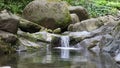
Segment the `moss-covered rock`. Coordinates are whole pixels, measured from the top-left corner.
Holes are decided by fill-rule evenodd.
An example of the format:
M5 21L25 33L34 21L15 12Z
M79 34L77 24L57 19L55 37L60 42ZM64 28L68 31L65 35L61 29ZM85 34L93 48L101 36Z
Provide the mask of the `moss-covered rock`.
M42 27L35 23L29 21L21 18L20 21L19 28L23 31L32 33L37 32L39 32Z
M44 32L28 33L20 31L18 31L19 41L19 46L20 44L18 52L19 51L35 51L45 48L48 43L49 43L51 42L47 41L47 32L44 31Z
M45 27L53 30L57 28L60 28L65 29L70 23L71 19L69 11L67 7L68 7L67 3L57 0L36 0L31 2L25 7L25 8L23 12L23 17L26 19L36 23Z
M61 32L61 28L58 28L54 30L53 33L58 34L62 33Z

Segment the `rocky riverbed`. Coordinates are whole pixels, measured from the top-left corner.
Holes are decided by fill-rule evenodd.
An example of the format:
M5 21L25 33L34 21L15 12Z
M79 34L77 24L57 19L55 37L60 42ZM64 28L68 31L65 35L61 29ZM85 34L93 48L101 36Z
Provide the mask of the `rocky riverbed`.
M60 43L61 39L61 37L66 36L70 37L69 38L70 47L77 48L82 48L86 50L86 49L91 51L99 50L100 53L109 53L113 60L113 62L120 64L120 49L119 45L120 41L120 20L119 15L117 16L108 15L99 17L97 18L90 18L89 20L89 16L86 10L86 9L81 6L71 6L66 3L67 2L58 1L40 0L41 3L40 4L38 0L35 0L28 4L25 8L22 16L18 16L9 12L6 10L1 11L0 14L0 53L3 54L10 54L16 52L35 52L39 50L46 50L48 44L50 45L50 49L54 49L54 47L59 47L63 44ZM55 8L52 7L55 6ZM34 8L37 7L39 8ZM58 8L59 6L59 10Z

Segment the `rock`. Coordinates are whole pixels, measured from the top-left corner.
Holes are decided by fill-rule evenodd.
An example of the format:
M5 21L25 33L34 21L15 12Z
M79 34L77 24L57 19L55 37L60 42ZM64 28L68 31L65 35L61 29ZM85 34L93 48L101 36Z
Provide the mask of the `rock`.
M79 17L75 14L70 14L71 16L72 24L74 24L78 22L80 22Z
M4 10L0 12L0 20L5 20L11 18L19 20L20 17L17 16L6 10Z
M12 15L11 15L6 11L2 11L0 14L0 30L6 31L11 33L15 33L13 34L17 33L18 28L19 20L17 19Z
M84 8L81 6L70 6L69 9L70 13L74 13L78 15L76 16L78 16L80 21L85 20L89 18L89 15L85 8Z
M60 47L61 45L61 36L57 35L52 35L51 45L52 49L54 47Z
M93 18L79 22L75 24L69 25L68 30L71 31L92 31L104 25L106 25L110 23L114 24L118 23L114 20L117 19L112 16L108 15L108 16L99 17L97 18Z
M116 54L116 53L120 52L119 44L120 42L119 38L120 36L120 21L114 28L111 32L110 35L111 33L112 38L111 39L107 38L106 39L104 42L103 40L103 44L105 41L107 41L107 43L105 43L105 45L103 49L103 50L107 52Z
M16 51L18 46L17 44L18 40L17 36L11 33L10 33L3 31L0 30L0 53L3 54L7 54L5 53L9 54L7 53L12 53Z
M109 36L103 36L103 38L101 40L99 45L102 51L102 52L106 52L110 54L114 59L116 62L117 63L119 63L120 65L120 58L119 60L120 54L120 20L116 21L118 22L113 28L112 26L112 30L109 32Z
M49 29L52 29L53 30L57 28L61 28L62 30L66 29L69 24L70 24L71 20L70 14L68 8L67 9L67 4L64 2L57 0L37 0L30 2L25 8L23 11L23 17L28 20L36 23L40 25Z
M81 32L71 32L68 34L70 37L70 44L75 44L80 42L90 36L91 36L90 33L91 32L83 31Z
M114 57L114 58L117 63L120 64L120 53L118 54Z
M35 23L29 21L21 18L20 21L19 28L23 31L32 33L39 32L42 27L39 25Z
M19 45L19 50L17 51L34 51L42 49L40 48L45 48L47 43L49 43L51 42L47 40L48 36L47 38L47 32L41 32L31 33L27 33L20 31L18 31L18 35L20 36L19 41L20 47Z
M115 24L107 24L107 25L104 25L99 28L95 30L91 31L91 36L97 36L97 35L106 35L106 34L110 34L111 32L114 28L115 27ZM116 23L117 24L117 23Z
M58 34L62 33L61 32L61 28L58 28L54 30L53 33Z
M80 46L81 45L86 48L91 49L96 46L97 46L102 37L103 36L96 36L91 38L85 39L84 40L80 42Z
M5 20L0 20L0 30L6 31L12 33L16 34L17 33L19 21L15 19L10 18Z
M15 44L16 44L18 39L16 35L6 32L0 30L0 34L1 40L5 42L5 43L9 43L14 45Z

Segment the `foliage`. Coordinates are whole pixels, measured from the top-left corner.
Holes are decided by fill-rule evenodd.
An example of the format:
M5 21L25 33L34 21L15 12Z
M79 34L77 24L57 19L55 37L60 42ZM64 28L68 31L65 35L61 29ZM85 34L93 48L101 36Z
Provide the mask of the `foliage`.
M72 5L76 5L74 6L79 5L80 5L86 8L89 13L89 14L91 17L95 17L102 16L110 14L113 15L117 14L118 9L120 9L120 3L116 0L74 0L76 1L72 0L64 0L62 1L67 1L68 2Z
M13 13L17 13L21 14L22 12L22 11L26 5L27 4L31 1L33 0L0 0L0 10L6 9L12 12Z
M80 5L86 8L89 13L91 17L96 17L105 15L109 14L113 14L113 15L117 13L118 9L120 9L120 0L61 0L63 1L67 1L67 2L71 4L69 5L76 5L74 6L79 5ZM6 9L11 11L12 13L16 13L21 14L24 8L29 2L33 1L34 0L0 0L0 10Z

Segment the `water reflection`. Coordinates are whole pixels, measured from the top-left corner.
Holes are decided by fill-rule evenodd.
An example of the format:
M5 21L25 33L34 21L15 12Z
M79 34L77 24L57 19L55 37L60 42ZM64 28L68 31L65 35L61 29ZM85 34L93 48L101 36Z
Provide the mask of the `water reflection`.
M64 59L69 59L70 57L70 53L68 49L61 49L61 58Z
M19 60L18 56L19 55L15 53L11 55L0 55L0 67L7 67L11 68L9 67L16 68L17 68L17 63L18 65L17 61Z
M52 58L51 51L49 47L51 45L47 45L46 52L46 54L42 61L42 63L45 63L43 64L48 63L52 63Z
M0 66L11 66L11 68L119 68L114 61L109 54L105 53L98 53L90 51L85 50L79 51L81 50L71 50L59 49L49 50L48 48L46 52L46 50L44 51L40 51L32 53L24 52L22 52L18 54L9 55L3 56L5 55L0 56Z

